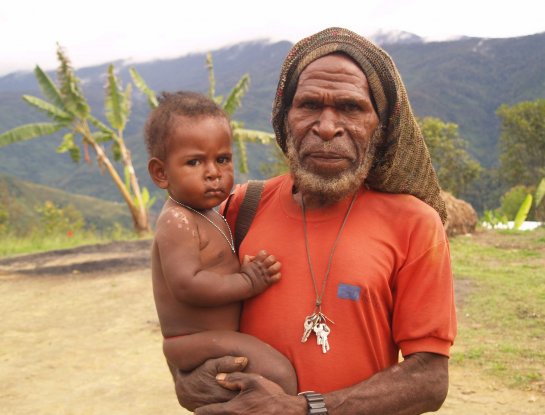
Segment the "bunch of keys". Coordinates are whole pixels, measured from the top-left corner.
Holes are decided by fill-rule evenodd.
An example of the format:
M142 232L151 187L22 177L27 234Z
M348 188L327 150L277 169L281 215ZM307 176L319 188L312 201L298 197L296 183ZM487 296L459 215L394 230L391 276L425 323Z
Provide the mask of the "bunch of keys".
M329 327L326 323L327 319L333 323L333 321L329 320L323 313L319 312L315 312L305 318L304 325L304 333L301 339L301 342L304 343L307 341L311 333L314 332L317 338L317 345L322 346L322 351L325 355L330 349L328 337L331 331Z

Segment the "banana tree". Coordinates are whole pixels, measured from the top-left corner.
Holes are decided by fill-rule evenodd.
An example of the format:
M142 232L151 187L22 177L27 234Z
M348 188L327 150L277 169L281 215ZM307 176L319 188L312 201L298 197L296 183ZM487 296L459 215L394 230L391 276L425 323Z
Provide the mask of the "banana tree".
M215 100L226 112L231 117L241 105L242 99L248 90L250 82L250 78L248 74L244 74L225 99L221 96L216 96L215 87L215 77L212 56L209 52L206 59L209 81L209 88L208 93L209 97ZM243 122L231 119L231 124L233 131L233 138L238 152L239 168L240 173L245 174L249 173L246 147L245 143L249 142L267 144L271 143L275 135L266 132L255 130L245 129Z
M38 65L34 72L46 100L24 94L23 99L30 105L45 113L51 122L29 124L17 127L0 135L0 147L16 142L47 136L62 130L67 130L57 151L61 153L68 152L75 162L79 162L83 151L85 160L90 162L89 148L93 150L100 168L107 171L127 205L131 214L135 231L140 234L148 233L150 229L148 212L155 199L149 198L149 192L145 188L141 191L132 162L131 154L124 141L123 132L131 112L131 83L123 90L114 72L114 68L111 64L108 69L105 96L105 116L109 124L105 124L91 114L91 109L80 88L80 81L77 77L66 54L58 44L57 55L59 63L56 85L51 79ZM122 180L111 160L122 162L125 176ZM104 147L105 142L111 142L111 158L107 153Z
M247 174L249 170L245 143L249 142L266 144L270 144L275 135L263 131L247 129L244 128L244 124L240 121L233 120L232 116L242 104L242 99L248 90L250 81L249 75L245 73L224 100L224 96L216 96L215 87L215 77L211 53L207 53L206 64L208 72L209 82L208 96L224 109L231 119L231 124L233 132L233 138L236 146L239 163L239 172L243 174ZM156 95L134 68L130 68L130 73L134 83L147 97L149 106L153 109L158 105Z

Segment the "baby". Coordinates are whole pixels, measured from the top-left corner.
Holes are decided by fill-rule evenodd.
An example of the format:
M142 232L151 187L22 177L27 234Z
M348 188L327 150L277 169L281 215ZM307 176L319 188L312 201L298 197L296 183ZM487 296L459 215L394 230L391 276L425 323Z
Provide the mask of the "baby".
M146 124L146 143L149 156L148 171L155 184L168 192L168 198L157 220L152 252L152 276L154 297L163 336L163 351L170 366L185 371L190 371L208 359L227 355L248 357L246 370L263 376L281 385L288 394L295 394L297 387L296 374L287 358L267 344L254 337L238 332L241 301L260 293L280 279L281 264L264 250L251 257L245 257L241 265L235 250L230 230L223 217L213 209L227 198L233 185L232 134L228 118L222 109L208 97L192 92L162 93L159 105L151 114Z

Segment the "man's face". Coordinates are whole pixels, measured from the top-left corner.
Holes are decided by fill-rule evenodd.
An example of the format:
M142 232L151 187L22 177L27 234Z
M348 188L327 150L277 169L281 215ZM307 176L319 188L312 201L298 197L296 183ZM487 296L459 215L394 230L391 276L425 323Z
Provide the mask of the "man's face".
M308 65L301 73L293 101L288 113L287 122L288 139L287 143L289 164L297 186L302 191L316 195L331 202L338 200L359 188L367 175L372 161L372 153L371 138L379 123L379 119L373 107L367 80L360 67L345 55L334 54L320 58Z

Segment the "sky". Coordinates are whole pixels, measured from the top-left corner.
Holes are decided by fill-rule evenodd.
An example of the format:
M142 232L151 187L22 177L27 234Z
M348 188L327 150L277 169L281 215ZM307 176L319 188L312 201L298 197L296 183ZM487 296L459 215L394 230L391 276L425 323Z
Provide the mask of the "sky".
M0 76L16 71L31 70L37 65L46 70L56 68L57 64L55 53L57 42L63 47L75 68L110 62L120 59L136 62L162 58L174 58L193 52L203 52L242 42L260 39L295 41L330 26L345 27L365 36L381 30L397 30L410 32L423 37L437 40L461 35L492 38L516 37L545 32L545 23L540 0L381 0L268 0L153 0L149 1L101 0L4 0L0 10Z

